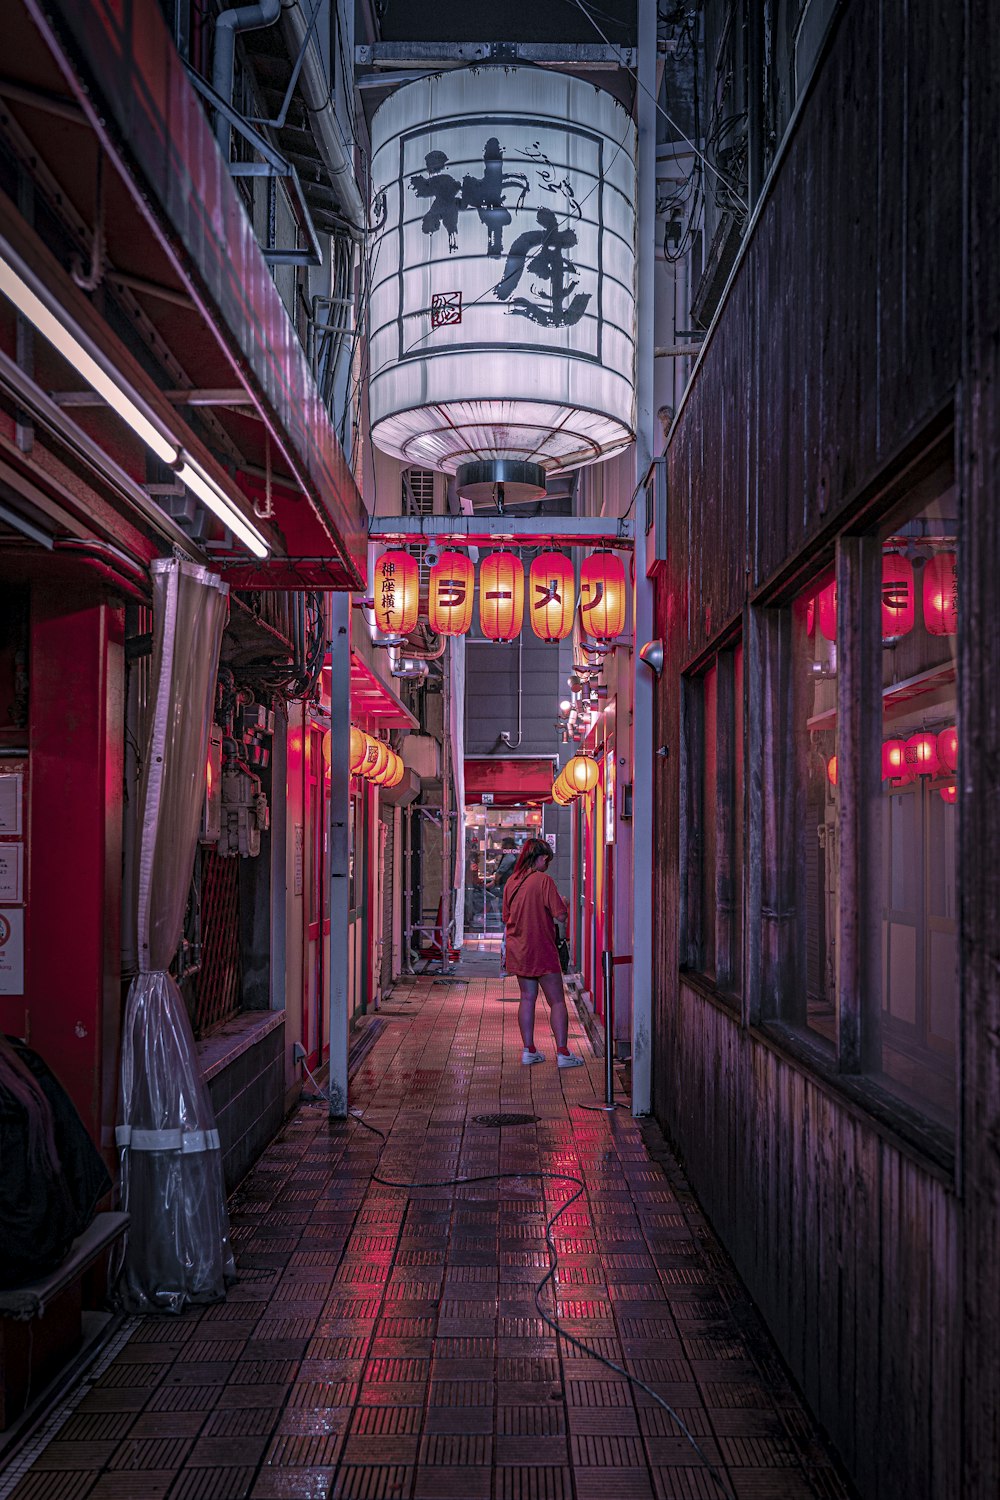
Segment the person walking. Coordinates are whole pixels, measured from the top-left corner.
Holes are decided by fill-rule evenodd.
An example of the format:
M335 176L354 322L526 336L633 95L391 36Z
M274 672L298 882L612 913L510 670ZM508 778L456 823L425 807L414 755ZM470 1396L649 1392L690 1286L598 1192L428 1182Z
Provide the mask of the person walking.
M528 1066L544 1061L544 1054L536 1048L534 1038L535 1009L539 986L549 1006L550 1022L557 1050L557 1064L561 1069L582 1066L585 1059L571 1052L568 1046L568 1015L556 942L556 923L565 923L569 910L547 870L554 853L546 841L534 838L523 843L517 862L505 886L502 912L506 935L506 970L517 978L520 992L518 1019L523 1048L522 1064Z

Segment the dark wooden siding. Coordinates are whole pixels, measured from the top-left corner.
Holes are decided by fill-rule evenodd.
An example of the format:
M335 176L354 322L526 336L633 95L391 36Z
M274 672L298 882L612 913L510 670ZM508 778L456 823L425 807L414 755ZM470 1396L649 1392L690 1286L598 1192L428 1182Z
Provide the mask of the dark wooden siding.
M1000 1232L1000 954L996 913L1000 908L1000 724L996 664L1000 657L1000 274L999 27L990 0L972 0L965 14L926 0L856 0L847 4L685 402L668 449L670 504L669 563L658 590L655 633L667 642L667 665L657 687L655 741L670 752L655 760L657 839L654 1029L654 1109L683 1155L697 1191L866 1499L992 1500L1000 1490L1000 1278L995 1271ZM952 407L956 416L962 513L961 596L969 601L962 643L963 791L960 811L964 1089L954 1177L809 1071L770 1034L750 1026L760 934L747 933L748 984L741 1015L679 977L681 677L758 598L832 559L832 535ZM759 659L747 634L748 737L760 715ZM751 761L745 778L752 828L763 770ZM755 881L751 848L747 870L748 901Z

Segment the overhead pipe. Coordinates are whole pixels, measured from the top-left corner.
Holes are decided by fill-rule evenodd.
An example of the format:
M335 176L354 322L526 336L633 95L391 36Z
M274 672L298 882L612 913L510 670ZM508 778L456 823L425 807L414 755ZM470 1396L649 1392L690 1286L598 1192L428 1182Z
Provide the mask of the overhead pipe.
M215 23L212 84L215 91L224 102L231 103L233 95L236 34L275 25L281 14L281 0L261 0L258 4L241 6L222 11L217 17ZM220 110L216 118L215 134L223 157L228 163L230 151L230 122Z
M302 54L301 85L319 149L351 232L358 239L366 232L367 212L356 180L351 143L346 140L334 104L334 90L324 64L314 30L310 37L313 16L307 14L299 0L294 0L282 10L282 24L292 57ZM345 59L346 66L353 72L353 59ZM312 0L315 7L331 0Z

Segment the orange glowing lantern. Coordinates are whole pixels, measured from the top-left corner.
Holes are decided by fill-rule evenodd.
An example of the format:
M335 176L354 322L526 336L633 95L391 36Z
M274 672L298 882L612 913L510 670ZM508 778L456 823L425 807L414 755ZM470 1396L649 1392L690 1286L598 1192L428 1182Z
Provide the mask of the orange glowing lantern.
M885 552L882 561L881 628L883 640L901 637L912 630L915 619L915 596L913 566L909 559L897 552Z
M937 737L937 754L942 769L948 772L956 772L958 763L958 740L957 729L954 725L940 732Z
M500 642L510 641L520 633L523 620L524 588L524 574L522 565L518 558L508 551L500 551L486 555L480 566L479 601L480 623L483 635L489 639Z
M413 630L417 622L419 609L419 569L415 558L402 551L396 550L383 553L375 565L373 592L374 597L373 610L377 629L384 634L401 638Z
M820 631L827 640L832 643L836 641L837 612L837 594L835 581L831 581L818 595L818 620Z
M588 756L580 754L573 757L567 764L564 771L569 788L576 794L585 794L590 792L596 787L599 777L598 766L594 760Z
M833 755L828 759L826 767L826 773L831 786L837 787L837 756Z
M372 781L376 781L384 772L388 763L390 750L387 744L372 736L368 736L368 740L365 757L362 766L362 774Z
M552 796L554 801L561 806L567 806L572 800L572 795L560 785L561 778L557 778L552 787Z
M907 776L909 771L906 763L904 742L900 739L891 739L883 743L882 750L882 779L895 779Z
M331 761L331 732L328 730L323 734L321 743L322 757L325 766L329 768Z
M923 581L923 609L925 626L929 634L937 636L952 635L957 632L958 618L957 583L957 561L955 552L941 552L931 556L925 563Z
M573 566L569 558L560 552L550 551L539 554L530 565L528 590L529 616L532 628L536 636L543 641L554 642L564 639L571 632L575 605L575 588Z
M362 768L367 746L367 737L363 731L352 725L350 731L349 770L352 775L358 774Z
M937 748L937 736L929 732L920 732L907 739L905 747L905 761L908 768L923 775L933 775L939 770L939 762Z
M950 804L954 804L957 800L957 785L952 783L940 788L940 795L944 802Z
M390 769L383 784L388 788L395 787L402 781L406 768L401 756L396 751L391 751Z
M428 620L432 630L443 636L457 636L466 634L471 626L473 612L475 571L472 561L466 554L450 551L441 554L437 562L430 570L428 584Z
M583 627L589 636L600 642L610 641L623 633L626 621L626 581L623 563L613 552L601 551L588 556L581 565L580 584L580 608Z

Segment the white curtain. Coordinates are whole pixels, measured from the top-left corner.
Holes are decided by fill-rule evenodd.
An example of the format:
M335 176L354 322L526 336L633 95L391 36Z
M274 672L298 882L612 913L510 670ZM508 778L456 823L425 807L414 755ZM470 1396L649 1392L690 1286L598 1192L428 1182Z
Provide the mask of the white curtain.
M234 1277L219 1139L184 1000L168 969L181 937L205 791L205 770L221 641L228 608L228 587L207 569L186 561L160 560L152 563L154 620L151 720L141 776L137 909L139 972L129 990L123 1028L118 1143L121 1152L123 1206L131 1216L125 1251L122 1290L130 1310L179 1312L190 1302L218 1301Z

